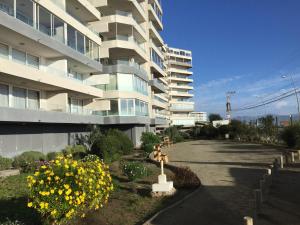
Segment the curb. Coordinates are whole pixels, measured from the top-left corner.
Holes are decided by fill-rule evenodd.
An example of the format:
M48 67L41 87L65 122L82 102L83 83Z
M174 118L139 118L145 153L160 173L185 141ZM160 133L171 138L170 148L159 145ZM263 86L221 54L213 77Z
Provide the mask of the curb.
M174 203L164 209L161 210L152 216L152 217L142 224L143 225L154 225L151 222L161 214L165 212L170 209L171 209L180 204L197 193L201 190L202 186L199 187L192 192L190 193L182 199L181 199Z

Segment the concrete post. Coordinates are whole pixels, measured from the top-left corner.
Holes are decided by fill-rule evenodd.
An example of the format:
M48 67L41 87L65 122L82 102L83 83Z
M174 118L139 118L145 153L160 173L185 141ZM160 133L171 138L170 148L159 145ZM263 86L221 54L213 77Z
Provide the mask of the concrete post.
M247 216L245 217L244 218L244 225L253 225L253 218Z
M256 208L256 211L257 213L261 211L262 199L262 193L260 189L255 189L254 191L254 195L256 206L255 204Z
M265 174L269 175L272 175L272 169L268 168L270 169L267 169L267 173ZM274 166L269 166L272 167Z
M300 150L298 150L298 160L300 160Z
M294 163L295 161L295 157L294 152L291 152L291 163Z
M284 158L282 154L280 157L280 168L283 168L284 166Z

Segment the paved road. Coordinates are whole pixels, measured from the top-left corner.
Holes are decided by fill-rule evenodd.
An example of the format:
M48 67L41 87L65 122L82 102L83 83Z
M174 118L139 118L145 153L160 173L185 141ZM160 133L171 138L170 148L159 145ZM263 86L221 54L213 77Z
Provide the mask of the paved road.
M152 225L239 225L243 224L243 217L248 214L249 206L249 200L253 194L253 189L258 187L258 181L265 171L264 169L280 154L277 150L264 146L252 144L245 144L222 141L200 141L197 141L175 144L168 152L171 164L190 167L199 177L203 186L195 195L177 206L163 213L152 221Z

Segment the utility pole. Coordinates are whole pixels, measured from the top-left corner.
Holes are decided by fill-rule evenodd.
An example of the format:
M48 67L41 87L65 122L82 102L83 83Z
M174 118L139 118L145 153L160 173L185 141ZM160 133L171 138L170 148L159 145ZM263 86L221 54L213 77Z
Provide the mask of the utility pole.
M286 77L290 78L291 84L294 91L297 103L297 108L299 119L300 121L300 107L298 95L297 87L296 87L294 79L292 74L287 74L289 75L283 75L280 77L284 78L288 78Z
M237 92L233 91L228 91L226 94L226 115L228 120L231 121L231 110L232 112L231 105L231 96L232 96Z

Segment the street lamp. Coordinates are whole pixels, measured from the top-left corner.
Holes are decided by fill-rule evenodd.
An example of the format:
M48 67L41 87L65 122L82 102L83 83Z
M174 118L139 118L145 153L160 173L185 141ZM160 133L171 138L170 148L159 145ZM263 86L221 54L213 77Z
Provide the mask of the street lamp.
M299 120L300 118L300 113L299 100L296 87L292 74L287 74L289 75L283 75L280 77L284 78L284 79L289 77L293 88L294 90L297 102L297 108L299 116Z

